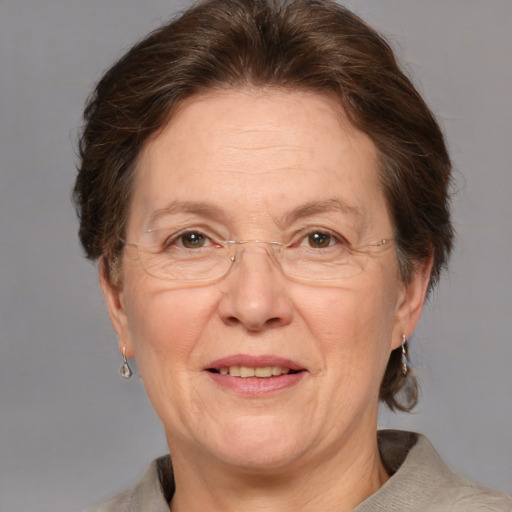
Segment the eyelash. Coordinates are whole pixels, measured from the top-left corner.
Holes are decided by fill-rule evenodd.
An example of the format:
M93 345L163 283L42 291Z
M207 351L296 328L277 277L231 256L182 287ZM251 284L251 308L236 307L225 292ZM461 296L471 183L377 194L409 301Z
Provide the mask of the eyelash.
M321 235L326 236L331 238L330 242L325 248L331 247L339 244L343 245L350 246L350 245L346 238L340 234L328 229L322 228L308 228L300 231L299 232L296 237L297 242L289 245L297 245L299 246L310 237L313 235Z
M325 248L338 244L350 246L350 244L345 237L330 230L319 228L304 228L297 232L297 234L293 237L295 241L289 244L288 247L299 246L311 236L317 234L331 237L334 243L330 243ZM176 233L166 238L162 244L162 251L172 246L178 246L181 248L186 248L183 243L183 239L188 235L198 235L208 242L207 246L214 245L220 246L220 242L215 242L212 236L205 234L204 230L200 229L187 229ZM197 247L204 247L202 244Z
M165 239L162 245L163 250L167 249L173 246L178 246L181 248L186 248L183 243L183 239L188 235L198 235L210 243L207 245L220 245L214 242L211 236L205 234L203 230L199 229L187 229L176 233L170 236Z

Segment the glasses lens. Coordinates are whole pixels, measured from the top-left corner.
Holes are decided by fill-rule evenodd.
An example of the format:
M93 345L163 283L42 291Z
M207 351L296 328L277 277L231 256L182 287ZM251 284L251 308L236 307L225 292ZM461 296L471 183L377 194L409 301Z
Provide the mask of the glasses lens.
M362 272L366 266L367 258L367 253L352 252L347 246L337 246L327 249L314 249L298 250L289 248L283 252L281 263L284 273L289 276L303 280L316 281L333 281L350 278Z
M230 266L231 262L228 254L229 248L217 246L209 248L176 250L172 249L164 251L154 252L139 248L139 255L142 265L148 273L162 279L173 281L206 281L213 280L221 276L227 272Z
M286 246L277 242L246 241L240 242L224 242L226 245L212 244L197 248L183 247L174 245L166 249L155 251L137 246L140 262L148 274L166 280L188 282L206 282L220 278L228 272L234 261L238 261L248 246L254 244L263 245L275 264L289 277L312 282L330 282L354 277L365 270L371 251L388 246L390 240L384 240L375 244L370 244L363 249L354 250L343 244L336 244L321 248L306 246Z

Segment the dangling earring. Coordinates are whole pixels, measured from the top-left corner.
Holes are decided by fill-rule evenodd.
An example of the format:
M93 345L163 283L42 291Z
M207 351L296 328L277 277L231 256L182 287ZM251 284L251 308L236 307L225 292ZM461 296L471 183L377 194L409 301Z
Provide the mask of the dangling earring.
M408 369L407 363L408 359L407 350L407 342L408 342L407 338L405 334L403 334L402 337L402 343L401 347L402 353L402 361L401 365L403 376L407 376L409 370Z
M132 372L129 366L126 356L126 347L123 347L123 355L124 361L122 365L120 370L120 374L124 379L128 379L132 376Z

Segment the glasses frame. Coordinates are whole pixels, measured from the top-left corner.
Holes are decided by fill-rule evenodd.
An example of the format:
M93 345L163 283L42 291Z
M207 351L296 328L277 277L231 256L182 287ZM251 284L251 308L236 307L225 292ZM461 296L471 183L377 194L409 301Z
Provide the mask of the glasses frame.
M288 246L284 243L276 241L266 241L257 239L249 240L226 240L218 243L224 248L229 247L228 255L231 262L224 272L215 277L204 279L177 279L165 277L154 273L148 270L140 256L140 251L153 254L157 254L153 251L137 243L128 242L121 239L122 248L133 247L137 250L137 257L142 267L147 274L158 279L169 282L188 284L192 285L209 284L221 279L227 275L238 260L239 248L251 244L262 244L274 250L265 250L284 276L292 280L309 283L314 283L328 286L330 284L346 280L356 276L365 271L363 266L360 271L352 275L346 277L321 279L293 275L285 271L281 262L283 260L275 254L282 253L282 250ZM394 245L394 238L382 238L375 242L372 242L355 247L349 247L350 251L364 255L369 255L369 249L378 248L387 249Z

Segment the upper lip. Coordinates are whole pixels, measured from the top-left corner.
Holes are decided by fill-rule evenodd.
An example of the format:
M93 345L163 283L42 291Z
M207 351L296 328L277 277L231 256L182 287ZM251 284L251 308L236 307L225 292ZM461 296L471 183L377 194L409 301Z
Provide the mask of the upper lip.
M205 370L212 369L218 370L222 368L228 368L234 366L242 366L256 368L274 366L278 366L282 368L288 368L294 371L300 371L306 369L297 363L289 359L272 355L264 355L256 356L244 354L237 354L221 358L210 362L205 368Z

